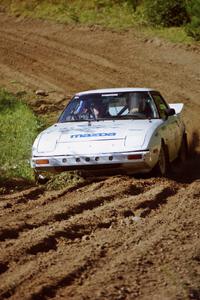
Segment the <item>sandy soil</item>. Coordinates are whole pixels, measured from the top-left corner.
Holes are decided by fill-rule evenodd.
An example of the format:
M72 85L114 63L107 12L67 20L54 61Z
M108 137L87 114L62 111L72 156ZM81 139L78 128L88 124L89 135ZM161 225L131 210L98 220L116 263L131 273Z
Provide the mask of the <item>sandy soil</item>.
M188 47L167 43L157 39L144 39L132 31L122 32L107 31L99 28L72 27L41 21L17 19L0 14L0 84L15 92L32 91L43 88L50 93L47 98L33 97L29 102L38 113L59 112L72 94L77 91L93 88L120 86L146 86L159 89L170 102L184 101L185 105L185 120L188 130L191 148L191 158L184 167L175 166L171 178L136 178L119 175L106 178L96 178L71 188L66 188L59 191L47 191L45 187L31 186L21 182L17 184L18 188L7 186L4 194L0 195L0 299L28 299L32 300L49 299L103 299L107 300L140 299L165 299L169 300L200 299L200 158L198 150L200 115L199 88L200 80L200 50L198 46Z

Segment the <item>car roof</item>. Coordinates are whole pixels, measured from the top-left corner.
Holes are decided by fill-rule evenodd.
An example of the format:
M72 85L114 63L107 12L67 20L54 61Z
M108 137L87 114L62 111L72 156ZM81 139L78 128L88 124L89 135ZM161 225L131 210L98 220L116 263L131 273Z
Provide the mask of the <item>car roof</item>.
M102 89L90 90L77 93L76 96L79 96L87 94L99 94L97 93L101 94L112 93L129 92L144 92L155 91L154 89L148 88L132 88L128 87L130 88L112 88Z

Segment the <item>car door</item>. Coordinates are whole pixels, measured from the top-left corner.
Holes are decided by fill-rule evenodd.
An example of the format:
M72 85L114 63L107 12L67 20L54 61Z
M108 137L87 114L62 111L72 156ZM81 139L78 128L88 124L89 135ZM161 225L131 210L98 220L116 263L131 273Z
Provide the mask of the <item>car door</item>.
M177 119L176 115L166 117L166 113L165 112L169 107L162 96L157 92L153 92L152 95L159 113L160 118L164 119L163 120L163 124L161 127L161 137L162 135L168 147L170 161L174 159L176 156L176 152L178 139L177 138L178 130L178 126Z

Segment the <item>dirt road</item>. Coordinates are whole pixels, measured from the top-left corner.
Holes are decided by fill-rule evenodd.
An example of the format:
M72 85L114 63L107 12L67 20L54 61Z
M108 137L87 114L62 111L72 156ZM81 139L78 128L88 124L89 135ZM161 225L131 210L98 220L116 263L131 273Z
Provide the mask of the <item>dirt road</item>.
M70 188L65 188L59 191L47 191L45 187L23 185L17 190L9 190L0 196L0 299L28 299L32 300L49 299L103 299L107 300L138 299L171 299L200 299L200 160L198 150L200 115L199 89L200 77L200 50L197 46L189 47L170 44L156 39L150 40L142 38L132 31L124 32L112 32L97 28L71 27L40 21L17 19L0 14L0 84L15 92L32 91L41 88L49 91L49 97L43 99L35 97L29 101L38 113L54 110L60 110L70 95L77 91L93 88L120 86L146 86L159 89L170 102L183 101L186 105L185 114L191 145L195 151L185 168L175 169L170 179L148 178L136 178L119 175L106 178L95 178Z

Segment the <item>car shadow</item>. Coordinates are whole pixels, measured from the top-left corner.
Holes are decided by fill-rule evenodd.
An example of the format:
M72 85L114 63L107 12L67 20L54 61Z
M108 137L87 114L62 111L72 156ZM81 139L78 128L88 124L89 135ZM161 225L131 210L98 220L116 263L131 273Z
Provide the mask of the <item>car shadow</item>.
M184 183L190 183L196 180L200 179L200 153L199 149L200 143L200 138L199 133L196 131L192 133L192 136L190 142L188 146L188 153L187 160L184 162L175 161L172 165L172 169L169 175L169 178L172 179L177 182Z
M180 165L180 163L175 162L172 167L172 170L169 175L168 178L180 183L190 183L196 180L200 179L200 153L197 153L191 157L189 156L188 160L182 165Z

